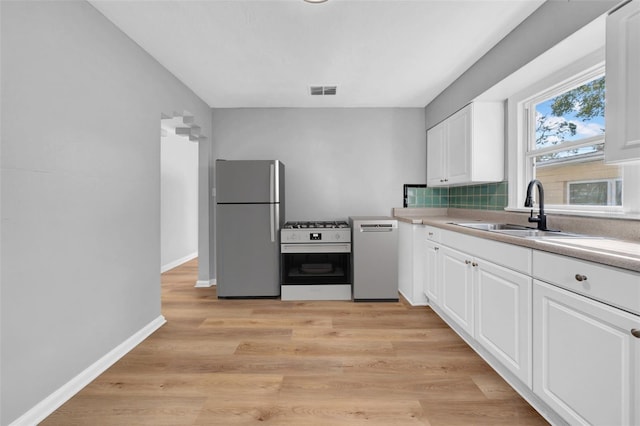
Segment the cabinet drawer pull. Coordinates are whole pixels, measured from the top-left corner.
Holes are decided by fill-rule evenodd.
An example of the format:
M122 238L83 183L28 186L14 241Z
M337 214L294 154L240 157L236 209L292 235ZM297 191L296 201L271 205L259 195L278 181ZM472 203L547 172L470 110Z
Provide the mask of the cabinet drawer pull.
M585 281L587 280L587 276L580 274L576 274L575 277L576 280L580 282Z
M435 246L437 247L434 247L434 250L437 251L439 250L439 247Z
M637 329L633 328L635 329L631 329L631 333L634 337L639 338L640 338L640 329Z

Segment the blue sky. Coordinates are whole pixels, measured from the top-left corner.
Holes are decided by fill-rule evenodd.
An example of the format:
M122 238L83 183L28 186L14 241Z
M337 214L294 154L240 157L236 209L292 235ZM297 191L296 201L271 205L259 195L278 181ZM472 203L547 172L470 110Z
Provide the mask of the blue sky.
M581 139L602 134L601 128L604 128L605 123L604 116L596 117L586 122L581 119L577 118L573 112L565 115L561 119L552 115L550 106L553 102L553 98L536 105L536 114L545 115L545 114L549 116L548 121L552 122L559 121L563 119L569 122L573 122L577 127L576 135L572 136L567 136L564 140L572 141Z

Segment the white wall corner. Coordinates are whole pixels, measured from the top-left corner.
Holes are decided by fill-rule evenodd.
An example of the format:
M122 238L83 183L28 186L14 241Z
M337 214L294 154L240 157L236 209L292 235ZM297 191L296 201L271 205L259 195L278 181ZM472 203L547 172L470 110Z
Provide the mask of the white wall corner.
M196 288L207 288L211 287L216 286L216 279L213 279L209 280L198 280L195 285Z
M42 421L105 371L159 328L167 322L164 316L160 315L126 340L99 359L75 377L55 391L20 417L10 424L10 426L28 426L37 424Z

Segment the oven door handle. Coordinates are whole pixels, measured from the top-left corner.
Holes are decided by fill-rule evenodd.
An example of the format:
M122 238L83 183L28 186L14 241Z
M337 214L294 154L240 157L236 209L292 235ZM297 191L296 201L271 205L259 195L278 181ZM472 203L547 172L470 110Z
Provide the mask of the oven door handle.
M281 253L351 253L351 243L329 243L325 244L321 243L316 243L314 244L281 244Z

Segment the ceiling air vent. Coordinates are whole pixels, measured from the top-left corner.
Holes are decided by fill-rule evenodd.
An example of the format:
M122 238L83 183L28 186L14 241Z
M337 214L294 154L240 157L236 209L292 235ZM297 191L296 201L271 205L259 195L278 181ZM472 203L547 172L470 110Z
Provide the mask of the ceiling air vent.
M333 85L335 86L310 86L310 94L313 96L319 96L336 95L337 91L337 86Z

